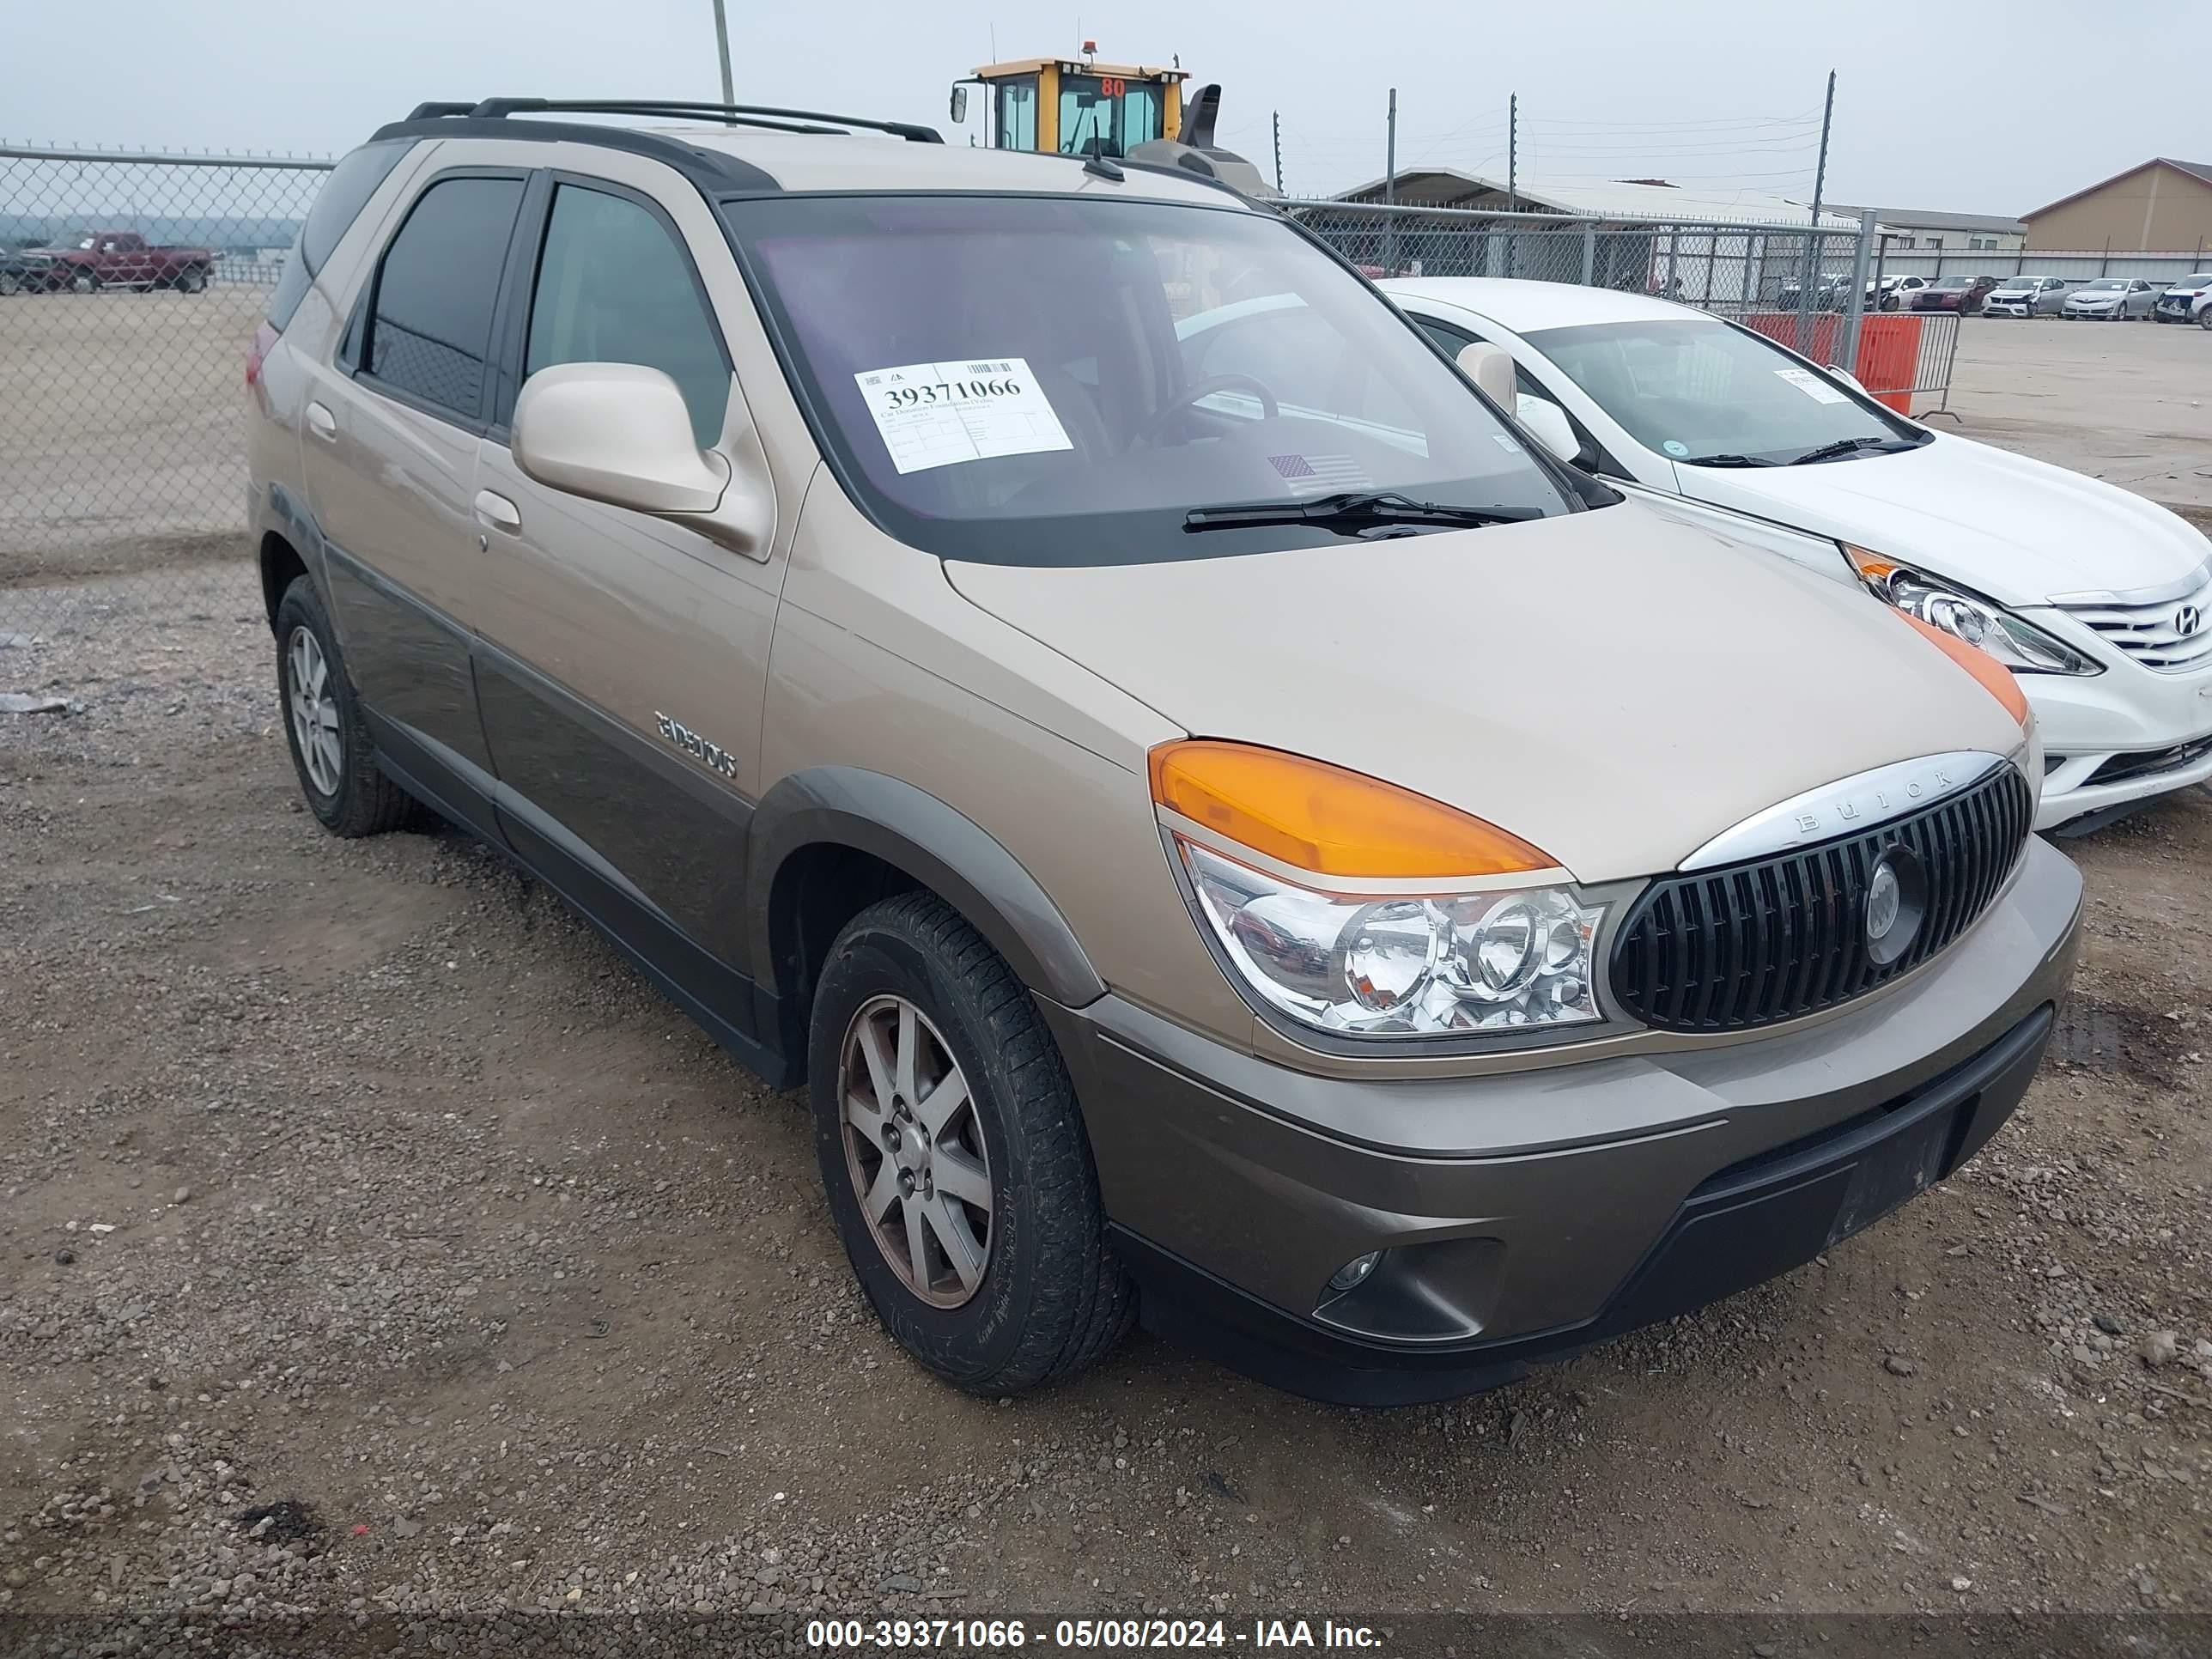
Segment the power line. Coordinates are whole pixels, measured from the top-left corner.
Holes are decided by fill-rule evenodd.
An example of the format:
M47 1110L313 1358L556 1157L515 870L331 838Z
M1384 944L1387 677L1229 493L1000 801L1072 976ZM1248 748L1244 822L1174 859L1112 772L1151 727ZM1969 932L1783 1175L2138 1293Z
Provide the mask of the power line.
M1796 115L1691 119L1680 121L1661 119L1634 121L1585 120L1574 118L1527 117L1534 124L1556 128L1614 128L1650 131L1692 130L1739 126L1812 125L1817 128L1821 112L1818 107Z

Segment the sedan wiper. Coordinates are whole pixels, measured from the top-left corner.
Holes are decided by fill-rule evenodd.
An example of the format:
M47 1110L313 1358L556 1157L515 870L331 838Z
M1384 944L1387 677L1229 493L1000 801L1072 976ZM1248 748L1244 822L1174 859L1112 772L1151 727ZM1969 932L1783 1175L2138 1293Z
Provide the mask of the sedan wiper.
M1378 526L1424 524L1446 527L1477 526L1530 520L1544 516L1540 509L1465 506L1419 501L1394 491L1340 492L1297 502L1265 501L1194 509L1186 514L1182 526L1187 532L1278 526L1309 525L1349 536Z
M1794 458L1788 465L1796 465L1821 462L1871 450L1899 450L1915 447L1912 441L1896 437L1864 436L1841 440L1817 447Z
M1766 457L1730 453L1723 453L1686 458L1685 464L1718 467L1760 467L1783 465Z

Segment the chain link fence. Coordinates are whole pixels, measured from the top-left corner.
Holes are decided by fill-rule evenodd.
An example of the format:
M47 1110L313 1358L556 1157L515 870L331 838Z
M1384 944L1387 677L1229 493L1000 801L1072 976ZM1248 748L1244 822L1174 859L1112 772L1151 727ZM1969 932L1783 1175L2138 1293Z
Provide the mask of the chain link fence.
M185 600L234 580L244 560L243 367L269 292L330 163L319 158L193 155L0 145L0 638L39 629L63 613L94 617L117 599ZM1542 214L1305 201L1288 210L1370 275L1519 276L1662 295L1743 321L1824 362L1882 363L1869 388L1905 397L1943 391L1956 345L1956 318L1923 319L1929 326L1868 356L1887 319L1836 318L1863 264L1856 234L1797 225L1691 222L1626 225Z
M1849 230L1813 230L1807 226L1687 222L1630 225L1549 214L1315 201L1291 204L1293 215L1370 276L1513 277L1566 283L1663 296L1725 315L1793 306L1808 270L1820 272L1824 284L1849 283L1860 239Z
M1370 276L1512 277L1577 284L1662 297L1736 320L1821 363L1852 369L1875 396L1903 414L1942 412L1957 349L1960 318L1954 313L1879 314L1864 303L1879 273L1878 254L1866 230L1784 224L1692 222L1625 223L1551 214L1326 201L1293 202L1289 211ZM1856 316L1851 302L1855 285L1863 297Z
M245 556L244 365L270 289L330 163L319 159L210 156L0 145L0 641L94 622L120 603L206 604L234 590Z

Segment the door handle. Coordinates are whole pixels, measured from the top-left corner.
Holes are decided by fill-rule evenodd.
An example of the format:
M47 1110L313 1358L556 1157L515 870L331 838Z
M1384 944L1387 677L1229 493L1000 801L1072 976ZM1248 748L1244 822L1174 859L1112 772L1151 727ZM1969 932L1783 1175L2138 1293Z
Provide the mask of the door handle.
M325 441L335 441L337 434L337 426L334 415L329 408L317 401L310 401L306 407L307 423L313 434Z
M505 496L487 489L478 491L474 501L475 514L480 523L508 532L518 532L521 526L521 515L515 503Z

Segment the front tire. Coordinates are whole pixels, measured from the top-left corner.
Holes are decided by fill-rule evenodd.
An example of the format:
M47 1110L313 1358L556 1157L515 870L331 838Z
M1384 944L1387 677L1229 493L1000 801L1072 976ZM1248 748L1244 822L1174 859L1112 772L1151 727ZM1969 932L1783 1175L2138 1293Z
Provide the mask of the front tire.
M276 620L279 692L288 744L308 808L326 830L342 837L356 838L400 829L416 817L416 803L375 765L374 752L335 634L310 577L295 577L280 603Z
M833 946L812 1006L809 1065L817 1155L830 1208L855 1276L888 1330L915 1359L958 1388L988 1397L1021 1393L1067 1378L1094 1363L1127 1329L1133 1306L1130 1281L1109 1248L1094 1165L1066 1067L1031 998L1009 966L966 921L934 895L912 891L870 906L845 927Z
M204 290L208 284L208 272L204 267L190 266L180 272L174 280L174 287L186 294L198 294Z

